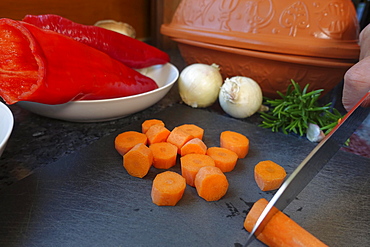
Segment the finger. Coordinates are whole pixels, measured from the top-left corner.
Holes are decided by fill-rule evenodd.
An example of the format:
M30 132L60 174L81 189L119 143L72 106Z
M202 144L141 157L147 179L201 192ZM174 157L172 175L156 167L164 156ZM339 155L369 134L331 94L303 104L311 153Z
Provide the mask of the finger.
M368 56L370 56L370 25L369 23L361 32L359 38L359 43L361 48L360 55L359 59L361 60Z
M370 77L368 76L370 65L370 56L367 56L349 69L346 73L344 77L344 84L342 102L344 107L348 112L370 89Z

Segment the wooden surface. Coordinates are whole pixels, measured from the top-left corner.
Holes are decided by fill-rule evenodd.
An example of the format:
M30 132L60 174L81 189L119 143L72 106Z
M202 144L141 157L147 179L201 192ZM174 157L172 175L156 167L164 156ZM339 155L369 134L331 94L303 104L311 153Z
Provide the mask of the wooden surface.
M41 14L57 14L83 24L87 24L91 25L100 20L111 19L128 23L134 27L136 31L138 39L147 39L150 34L149 26L150 18L150 2L147 0L95 0L41 0L0 0L0 17L20 20L27 14L32 14L36 15Z
M164 50L173 49L177 47L176 42L172 41L169 37L165 36L160 33L160 28L162 24L170 23L175 12L181 0L158 0L154 1L151 1L151 36L153 45L159 48Z
M163 23L167 23L171 22L174 13L181 0L125 0L81 0L77 1L73 0L61 0L57 1L43 0L0 0L0 18L8 18L20 20L26 15L31 14L35 15L42 14L57 14L79 23L91 25L100 20L110 19L125 22L131 25L135 28L138 39L147 41L160 48L166 50L176 48L176 43L160 33L160 27Z

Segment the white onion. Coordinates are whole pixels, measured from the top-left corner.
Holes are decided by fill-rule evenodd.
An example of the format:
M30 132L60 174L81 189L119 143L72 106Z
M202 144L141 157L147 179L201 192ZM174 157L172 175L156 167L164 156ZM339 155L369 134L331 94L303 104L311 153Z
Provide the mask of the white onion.
M187 66L187 67L181 71L178 81L179 93L184 103L194 108L198 108L207 107L213 104L217 100L218 96L223 80L219 70L218 65L214 64L210 65L198 63Z
M250 78L242 76L236 76L231 78L227 78L221 88L219 95L219 100L221 108L228 114L233 117L238 118L245 118L250 116L257 112L261 107L263 99L262 91L260 87L257 82Z

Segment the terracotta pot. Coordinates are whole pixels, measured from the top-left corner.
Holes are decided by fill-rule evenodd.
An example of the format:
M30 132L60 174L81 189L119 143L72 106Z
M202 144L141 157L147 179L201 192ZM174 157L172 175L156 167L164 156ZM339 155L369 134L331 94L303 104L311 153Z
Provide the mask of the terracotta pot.
M292 79L303 86L309 83L312 90L321 88L325 89L323 95L327 93L341 81L346 70L357 61L359 54L358 37L359 27L354 6L350 0L323 1L263 0L182 0L170 24L162 25L161 32L177 42L182 55L188 64L197 62L206 63L216 63L220 65L222 74L225 78L237 75L244 75L252 78L260 84L265 96L276 97L276 91L284 92Z

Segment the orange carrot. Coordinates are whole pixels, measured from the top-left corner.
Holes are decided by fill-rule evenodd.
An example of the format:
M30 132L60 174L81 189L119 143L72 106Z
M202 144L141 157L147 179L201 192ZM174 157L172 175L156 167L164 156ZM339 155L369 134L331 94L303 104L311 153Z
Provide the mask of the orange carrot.
M194 183L195 177L201 167L208 166L215 166L215 163L213 159L209 156L202 154L189 154L184 156L183 155L180 159L181 167L181 172L182 176L186 179L186 183L191 186L194 187Z
M149 120L145 120L142 124L142 133L144 133L145 134L149 128L153 125L158 125L165 126L164 122L162 120L156 119L147 119Z
M182 156L193 153L202 154L206 154L207 148L206 144L200 139L198 138L194 138L185 143L181 148L180 151L181 156Z
M215 162L216 167L220 168L222 172L229 172L233 170L234 169L238 159L238 155L234 152L228 149L219 147L210 147L209 149L208 147L206 154L212 158Z
M239 133L232 131L223 131L220 136L220 147L222 147L230 150L234 152L238 155L239 158L243 158L248 154L249 148L249 139L245 136Z
M286 176L286 172L284 168L272 161L268 160L264 161L262 161L257 164L254 169L254 177L257 184L259 188L263 191L267 191L274 190L279 188L283 182Z
M153 155L151 150L145 144L141 143L140 143L136 145L129 151L123 156L123 165L127 172L132 176L141 178L143 177L148 173L153 161Z
M118 135L115 139L115 149L122 155L126 154L129 150L133 148L136 144L140 143L147 144L147 137L145 134L135 131L127 131Z
M221 199L226 193L228 189L229 185L228 181L224 173L218 167L212 166L207 166L200 168L195 178L194 184L197 191L198 195L207 201L216 201Z
M168 142L175 145L178 149L178 153L180 154L181 147L187 142L195 137L182 130L178 127L175 127L168 136L167 141Z
M262 198L255 202L250 210L247 215L244 221L244 228L249 232L251 232L259 217L262 213L268 202L265 198ZM261 229L263 230L266 225L272 217L273 216L279 211L276 207L272 207L272 208L262 222L259 229L255 232L255 236L257 236L261 233Z
M304 247L317 247L328 246L322 242L295 222L290 218L282 212L277 209L278 208L273 207L272 212L273 216L264 225L264 227L261 232L256 235L257 239L269 246L281 246ZM253 206L250 211L247 215L244 222L244 227L247 231L251 232L258 218L268 203L266 199L262 198L257 201Z
M176 164L177 154L177 147L170 143L166 142L161 142L157 143L154 143L149 146L153 154L153 165L155 168L162 169L168 169L172 167Z
M165 127L161 125L153 125L147 130L146 135L148 139L148 143L149 145L155 143L161 142L165 142L167 139L170 133L170 131Z
M154 179L152 184L151 197L153 203L159 206L175 206L182 197L184 193L186 186L185 178L183 178L180 174L170 171L166 171L157 175Z
M194 124L184 124L177 127L179 128L185 132L191 135L195 138L198 138L202 140L203 138L204 133L204 129Z

